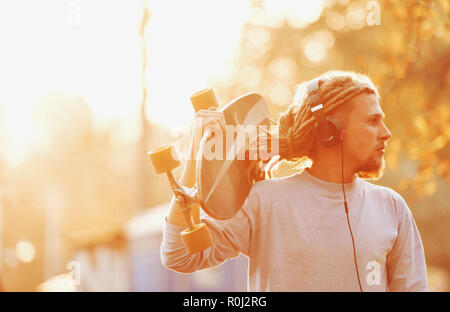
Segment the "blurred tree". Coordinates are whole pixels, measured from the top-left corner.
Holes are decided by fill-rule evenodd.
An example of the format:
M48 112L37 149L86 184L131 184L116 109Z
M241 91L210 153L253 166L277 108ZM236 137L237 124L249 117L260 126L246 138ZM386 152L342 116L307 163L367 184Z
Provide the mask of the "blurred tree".
M52 92L42 98L39 104L34 108L32 121L33 141L29 157L21 166L8 171L8 184L1 190L4 194L4 223L9 225L4 232L4 248L14 248L18 240L25 238L32 242L36 250L35 259L30 263L19 263L17 267L5 268L3 281L6 290L31 291L46 279L44 269L49 247L59 249L58 259L54 259L52 271L56 274L66 273L65 265L70 259L71 242L68 234L77 230L108 226L122 225L134 216L139 200L137 193L140 186L135 176L137 155L136 142L126 142L120 139L121 125L115 122L103 130L94 129L93 116L84 98L71 99L59 92ZM163 201L159 198L167 194L163 193L153 193L155 203ZM49 228L54 233L57 237L49 237Z
M141 24L139 28L139 35L141 39L142 47L142 101L140 111L140 120L142 127L141 135L142 139L140 140L138 157L137 162L139 167L138 170L138 178L141 182L140 184L138 197L140 201L137 207L136 212L142 211L148 204L147 196L150 184L148 178L148 173L145 171L148 167L148 160L146 156L149 132L149 127L146 116L147 88L145 84L145 80L147 65L147 51L145 41L146 27L151 16L147 1L143 1L143 12Z

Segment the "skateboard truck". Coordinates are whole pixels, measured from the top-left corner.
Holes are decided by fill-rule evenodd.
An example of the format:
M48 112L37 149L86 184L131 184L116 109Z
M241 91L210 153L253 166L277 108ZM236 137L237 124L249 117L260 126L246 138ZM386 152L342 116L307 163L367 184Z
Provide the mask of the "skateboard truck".
M195 224L192 214L192 205L201 204L197 184L195 184L193 188L189 188L180 184L172 174L172 170L178 167L180 163L173 145L166 145L152 150L148 154L155 170L157 174L166 173L176 201L182 212L186 223L188 227L180 233L186 249L190 254L199 252L213 245L213 241L206 224L202 223ZM219 107L212 89L204 89L191 96L191 102L196 112L201 109L207 109L212 106Z
M192 188L186 187L179 183L173 175L171 171L180 165L173 145L166 145L168 146L159 147L149 152L148 154L155 170L157 174L166 173L173 192L175 196L175 200L179 206L183 214L185 221L188 226L186 229L181 232L181 237L188 252L191 253L195 253L212 246L212 239L208 230L204 223L195 224L192 217L192 206L200 203L198 195L197 184Z

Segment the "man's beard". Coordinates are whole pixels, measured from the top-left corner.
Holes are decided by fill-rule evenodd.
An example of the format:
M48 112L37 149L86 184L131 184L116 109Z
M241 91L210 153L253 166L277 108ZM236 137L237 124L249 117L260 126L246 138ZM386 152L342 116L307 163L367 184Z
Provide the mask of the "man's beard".
M357 174L360 178L371 180L377 180L382 177L385 167L385 161L383 156L381 156L381 160L370 158L366 163L361 166L356 170Z

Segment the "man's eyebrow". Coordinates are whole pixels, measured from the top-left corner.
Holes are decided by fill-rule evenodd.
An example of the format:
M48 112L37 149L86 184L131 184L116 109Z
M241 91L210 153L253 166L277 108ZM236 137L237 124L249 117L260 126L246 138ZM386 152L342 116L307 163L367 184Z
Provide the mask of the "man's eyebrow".
M384 114L376 113L372 113L374 114L369 114L366 116L371 117L375 117L383 119L385 118L385 114L383 113Z

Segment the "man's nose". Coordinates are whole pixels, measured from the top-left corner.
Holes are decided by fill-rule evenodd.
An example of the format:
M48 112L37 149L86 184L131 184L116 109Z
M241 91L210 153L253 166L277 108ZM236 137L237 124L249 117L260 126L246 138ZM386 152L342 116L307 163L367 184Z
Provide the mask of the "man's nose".
M383 122L383 129L381 138L385 141L386 141L391 138L392 134L391 133L385 124Z

